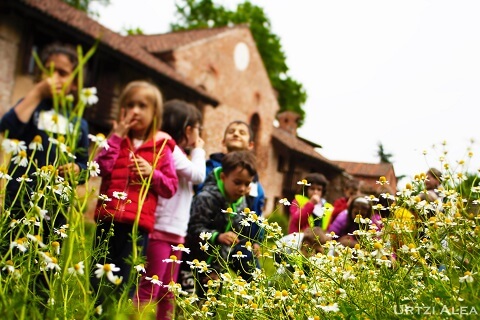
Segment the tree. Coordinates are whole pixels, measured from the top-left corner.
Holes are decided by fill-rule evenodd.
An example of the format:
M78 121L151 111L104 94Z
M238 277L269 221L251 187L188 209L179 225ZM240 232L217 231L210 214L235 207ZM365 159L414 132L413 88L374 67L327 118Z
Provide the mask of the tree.
M277 94L277 99L280 106L280 112L288 110L297 112L300 116L299 123L299 127L304 123L305 112L302 107L306 101L307 94L302 84L290 77L288 74L289 69L286 63L286 57L280 42L280 38L271 31L271 24L269 19L262 8L247 1L238 4L236 11L229 11L225 7L216 4L211 0L183 0L183 4L176 4L178 21L171 24L172 31L187 30L217 27L241 24L248 24L268 74L271 83Z
M79 10L83 11L90 15L91 16L98 16L98 12L91 10L90 5L91 3L95 2L95 1L104 6L106 6L110 4L110 0L63 0L63 1Z
M380 163L392 163L391 158L394 156L390 153L386 153L384 149L383 145L380 141L378 144L378 148L377 155L378 155L380 159Z

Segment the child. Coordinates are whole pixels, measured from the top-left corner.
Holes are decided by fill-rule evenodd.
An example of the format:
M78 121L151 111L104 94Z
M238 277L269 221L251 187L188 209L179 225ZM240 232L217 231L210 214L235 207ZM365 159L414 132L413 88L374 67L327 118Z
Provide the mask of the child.
M256 174L256 168L255 157L252 152L243 150L227 153L222 160L222 166L214 169L213 173L209 176L202 191L194 197L191 208L191 217L188 228L187 237L187 243L192 252L189 259L196 259L207 262L216 271L208 274L200 273L204 277L200 279L201 286L209 277L214 278L223 271L223 266L218 261L228 261L230 268L241 276L244 280L249 281L251 277L251 273L256 267L250 242L255 240L249 238L251 225L242 225L242 221L247 217L240 213L245 209L246 205L245 197L248 193L249 186ZM210 248L205 252L200 249L199 242L202 242L203 247L214 246L218 250L218 256L212 255L217 250ZM197 292L201 296L203 287ZM211 235L211 237L202 237L205 235ZM229 214L228 208L233 211ZM242 257L237 257L240 252Z
M200 137L202 114L195 106L180 100L172 100L165 103L164 108L162 130L171 135L177 144L174 149L173 156L175 167L179 180L178 190L172 198L168 199L159 196L156 210L154 231L150 234L147 253L146 276L151 277L155 274L165 286L172 281L176 282L179 270L179 263L166 264L163 259L169 259L173 254L180 262L182 257L182 251L171 248L184 243L190 215L190 207L193 195L193 184L202 182L205 178L205 152L203 148L204 142ZM172 319L171 315L174 305L174 295L163 286L159 286L150 282L143 277L140 282L138 291L135 300L145 303L152 301L157 302L157 319ZM190 160L186 153L187 149L190 154Z
M334 232L339 238L338 242L342 243L344 246L348 246L353 248L358 241L354 235L352 235L354 231L359 230L359 224L355 220L357 219L357 215L361 215L362 218L370 218L378 227L381 218L378 214L374 216L372 206L369 200L363 195L359 195L353 199L348 209L341 212L328 228L327 232Z
M176 193L178 181L172 157L172 152L175 145L170 136L163 132L156 130L161 126L163 106L161 94L157 87L145 81L133 81L126 86L119 99L120 110L118 122L114 122L113 129L108 140L109 148L101 151L96 158L101 171L102 181L100 192L101 197L108 197L111 201L99 201L95 215L97 223L96 240L99 244L108 241L108 252L99 263L104 264L108 263L120 268L118 280L123 276L123 283L127 283L132 264L126 261L133 252L132 231L137 219L138 223L139 246L145 250L149 232L153 231L157 201L158 196L165 198L170 198ZM151 176L151 183L140 209L143 181Z
M359 194L360 181L356 179L352 178L347 180L344 184L343 188L343 192L344 196L334 201L333 206L333 210L331 215L330 224L335 220L339 213L348 208L350 204L352 199Z
M22 166L11 165L9 169L12 178L6 186L5 207L10 210L12 218L19 219L25 216L26 208L32 199L32 195L39 188L45 189L45 185L40 187L41 179L36 179L36 170L49 165L53 165L61 177L66 178L80 175L87 167L89 142L88 137L88 123L83 119L75 118L71 119L64 105L60 104L58 110L54 110L53 95L62 93L66 95L76 90L76 83L72 75L79 61L75 47L66 44L54 43L43 48L40 58L46 70L53 70L53 74L42 74L41 80L28 92L26 96L4 115L0 122L0 132L12 140L24 141L26 156L28 160L33 156L34 165ZM63 209L68 208L68 204L60 206L54 200L44 205L38 202L38 206L48 209L48 214L44 220L44 241L47 241L53 227L57 227L66 223L66 219L63 215ZM68 145L75 150L68 163L61 164L58 155L63 152L60 144L51 142L50 138L55 139L75 134L77 135L76 146ZM27 189L22 196L13 202L18 192L25 189L17 179L26 176L34 180L26 185ZM70 129L80 120L80 131L75 133ZM85 179L78 179L74 181L69 181L70 185L77 183L83 183ZM36 143L37 147L32 148Z
M323 174L317 173L311 173L305 177L310 186L307 186L307 197L300 194L297 194L290 207L290 216L288 233L300 232L310 226L309 219L313 219L313 225L320 226L325 230L327 228L332 207L323 197L327 189L328 181Z
M236 120L227 125L222 142L223 147L226 149L227 153L234 151L247 150L253 150L254 144L254 139L253 132L249 125L242 121ZM247 204L250 209L256 212L257 215L262 216L263 208L265 201L264 189L258 180L258 175L255 175L254 181L252 183L249 194L247 197ZM216 168L220 166L225 153L213 153L207 161L206 166L206 177ZM196 189L197 193L202 189L203 184L199 184Z

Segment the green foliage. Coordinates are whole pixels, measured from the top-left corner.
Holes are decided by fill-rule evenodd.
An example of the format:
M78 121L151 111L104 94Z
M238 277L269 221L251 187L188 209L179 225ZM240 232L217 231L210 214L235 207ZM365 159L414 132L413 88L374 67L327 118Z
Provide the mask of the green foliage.
M123 31L128 35L143 35L144 33L142 29L138 27L136 28L127 28Z
M382 143L380 141L378 144L378 148L377 155L378 155L380 159L380 163L392 163L391 159L393 156L394 155L390 153L386 153L386 152Z
M98 16L98 12L94 11L91 10L90 5L91 3L95 1L104 6L106 6L110 4L110 0L62 0L77 9L85 12L92 16Z
M172 31L198 29L243 24L248 24L257 45L258 50L261 56L273 88L276 90L280 107L280 112L288 110L297 112L300 116L299 127L304 123L305 112L302 108L307 98L307 94L302 84L292 78L288 73L289 68L286 63L286 56L281 44L280 38L271 31L271 24L269 19L262 8L249 2L248 0L238 5L236 11L229 11L225 7L216 4L211 0L183 0L183 4L176 4L177 10L178 22L171 24Z

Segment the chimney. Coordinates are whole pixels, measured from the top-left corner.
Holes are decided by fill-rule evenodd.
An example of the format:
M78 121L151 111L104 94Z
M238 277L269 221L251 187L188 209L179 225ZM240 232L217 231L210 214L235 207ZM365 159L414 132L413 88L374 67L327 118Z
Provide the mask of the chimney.
M297 133L298 121L301 116L297 113L293 111L289 111L287 110L277 114L277 119L279 123L279 127L284 130L297 137Z

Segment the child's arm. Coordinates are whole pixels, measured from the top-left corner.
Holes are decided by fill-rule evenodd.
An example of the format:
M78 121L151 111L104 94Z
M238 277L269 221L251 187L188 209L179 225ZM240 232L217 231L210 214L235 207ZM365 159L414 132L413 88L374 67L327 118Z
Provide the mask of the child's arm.
M295 200L291 203L290 209L290 214L289 233L296 231L300 232L302 227L308 224L308 218L312 213L314 208L314 204L309 201L301 208L297 201Z
M121 143L123 139L119 136L113 133L108 139L108 144L109 146L108 151L106 148L102 149L96 157L95 160L99 165L100 169L100 176L104 177L112 172L115 163L119 155Z
M58 79L55 74L47 78L36 84L18 104L13 108L19 120L24 123L28 122L39 103L44 99L52 97L52 86L56 88L58 87Z
M174 164L178 177L183 177L195 184L202 183L205 179L206 172L205 157L205 153L204 149L200 148L194 148L191 152L191 160L184 154L178 146L175 146L173 153Z
M178 186L178 179L172 154L172 150L174 147L173 140L169 140L163 149L161 157L158 161L157 166L153 173L151 186L156 193L163 198L168 199L172 197L176 193Z

